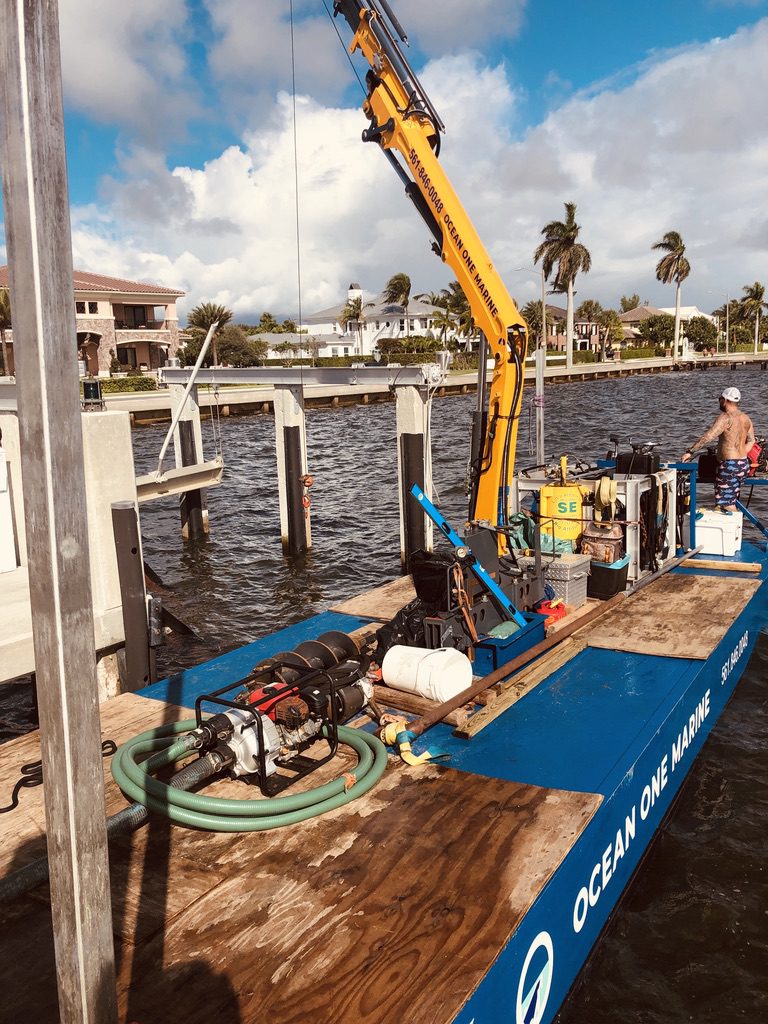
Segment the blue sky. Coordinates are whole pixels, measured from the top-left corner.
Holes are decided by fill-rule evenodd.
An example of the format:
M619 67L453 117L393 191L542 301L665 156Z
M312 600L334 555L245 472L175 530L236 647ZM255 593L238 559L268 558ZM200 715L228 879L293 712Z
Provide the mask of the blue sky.
M341 301L352 279L374 296L393 272L409 272L416 292L445 286L446 270L430 252L425 232L380 153L361 143L360 92L320 0L294 0L302 294L298 294L289 0L60 0L75 265L83 269L158 282L187 289L186 306L208 299L226 302L245 320L267 309L292 316ZM673 296L655 281L650 245L669 229L682 231L693 269L682 299L710 310L747 283L768 278L768 215L764 206L768 179L768 0L673 0L639 3L598 0L392 0L412 42L410 55L447 126L442 160L510 288L521 303L536 295L536 278L516 268L530 265L541 227L573 200L594 270L577 284L579 295L616 306L620 295L636 291L658 305L669 305ZM348 42L346 22L335 24Z

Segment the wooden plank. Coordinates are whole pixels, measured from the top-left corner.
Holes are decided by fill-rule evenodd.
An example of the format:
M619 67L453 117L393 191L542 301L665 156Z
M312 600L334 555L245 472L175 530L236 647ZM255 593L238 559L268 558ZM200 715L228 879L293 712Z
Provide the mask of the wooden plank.
M470 739L477 734L519 700L565 664L577 656L588 645L585 639L569 637L558 646L528 667L501 684L501 692L494 701L469 717L465 725L459 727L453 734L460 738Z
M750 562L729 562L693 558L683 560L679 565L684 568L694 568L712 570L717 570L738 572L759 573L762 567L760 563Z
M742 577L718 577L670 573L628 598L587 631L589 646L660 656L706 660L762 583L758 580L747 580Z
M0 874L5 874L45 854L45 815L44 786L21 790L18 808L1 818L4 828L3 842L0 846ZM100 706L102 740L111 739L118 745L145 729L194 715L191 711L126 692ZM40 760L40 733L35 731L0 745L0 805L6 806L22 765ZM112 781L109 758L104 758L101 768L105 791L106 814L111 815L126 806L126 801Z
M374 685L374 698L380 706L410 713L422 715L436 706L436 702L422 696L402 691L382 685ZM448 724L459 727L464 725L467 720L469 713L468 709L461 708L449 714L444 721Z
M431 765L413 771L393 760L375 789L351 805L293 828L233 836L178 828L153 815L149 828L111 847L120 1022L155 1020L160 1012L164 1024L202 1024L211 1020L292 1024L333 1020L337 1024L449 1024L486 974L522 918L600 806L600 796L548 790ZM0 909L0 1024L58 1019L50 908L38 893ZM119 740L155 723L189 716L187 711L130 694L106 704L105 730ZM257 798L258 792L235 781L222 780L205 789L208 794ZM340 773L339 761L319 769L312 786ZM125 802L110 779L107 798L112 811ZM35 789L22 797L39 798Z
M337 612L365 618L365 616L385 623L392 618L407 604L414 599L416 595L411 576L404 576L366 592L335 606L331 610Z

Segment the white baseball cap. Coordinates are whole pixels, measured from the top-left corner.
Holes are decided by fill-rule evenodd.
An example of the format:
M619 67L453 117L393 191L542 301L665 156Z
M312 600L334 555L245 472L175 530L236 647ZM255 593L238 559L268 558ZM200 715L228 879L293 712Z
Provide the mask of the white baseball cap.
M726 387L720 396L724 399L736 403L740 402L741 396L739 389L732 387Z

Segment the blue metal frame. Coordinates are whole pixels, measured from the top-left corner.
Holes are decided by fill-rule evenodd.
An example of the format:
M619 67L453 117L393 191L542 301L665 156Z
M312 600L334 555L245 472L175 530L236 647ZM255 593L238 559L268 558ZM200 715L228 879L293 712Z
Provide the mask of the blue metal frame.
M737 508L748 521L752 523L767 539L768 537L768 531L759 519L741 501L737 499L736 504ZM763 483L768 484L768 479Z
M444 517L424 494L418 486L414 484L411 489L411 493L423 510L449 541L455 549L463 548L467 550L469 555L466 563L471 572L476 576L506 613L520 626L524 627L528 625L528 621L514 605L473 554L467 543L456 533Z

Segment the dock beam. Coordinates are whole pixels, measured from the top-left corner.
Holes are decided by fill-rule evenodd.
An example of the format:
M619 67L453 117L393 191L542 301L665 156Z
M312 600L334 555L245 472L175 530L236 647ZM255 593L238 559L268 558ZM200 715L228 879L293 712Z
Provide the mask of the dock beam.
M79 403L71 239L65 154L57 3L5 0L0 6L0 151L13 310L20 435L35 659L37 677L53 931L58 983L59 1019L65 1024L113 1024L117 1017L114 955L93 617L89 564L82 426Z
M294 555L304 553L311 548L311 530L309 488L311 481L308 473L304 397L303 385L277 385L274 390L274 401L281 537L284 554Z
M431 551L433 544L433 527L411 495L411 486L416 485L431 500L432 488L431 445L429 441L429 424L431 400L427 386L396 385L396 415L398 458L398 489L400 513L400 557L402 574L408 574L411 553L419 549Z
M174 435L174 446L176 468L203 464L203 453L202 436L197 386L193 385L180 416ZM183 492L179 498L179 506L182 536L185 540L198 539L209 533L209 520L205 489L196 489ZM184 398L186 387L173 383L170 387L174 415Z

